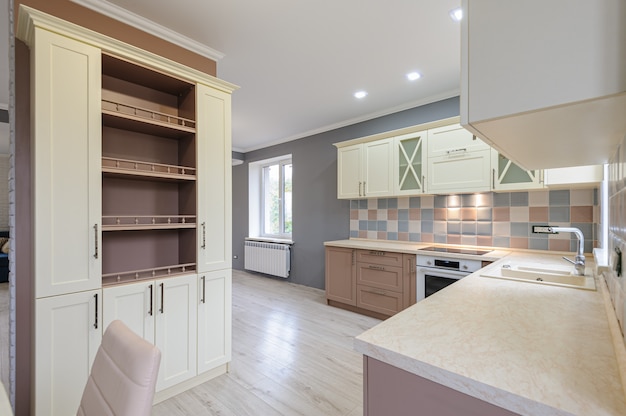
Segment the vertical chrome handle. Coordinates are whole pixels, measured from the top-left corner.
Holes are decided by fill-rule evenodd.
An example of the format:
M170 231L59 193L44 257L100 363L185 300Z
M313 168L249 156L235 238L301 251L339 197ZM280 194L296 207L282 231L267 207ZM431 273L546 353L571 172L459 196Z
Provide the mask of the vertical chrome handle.
M202 283L202 292L201 303L206 303L206 280L205 276L203 276L201 277Z
M495 178L496 172L495 168L493 169L492 170L492 189L493 189L497 188L495 186Z
M161 298L161 302L159 311L162 315L164 312L164 283L160 283Z
M98 294L94 294L95 302L95 315L94 328L97 329L98 329Z
M149 312L149 316L153 316L153 284L151 284L149 285L150 293L150 303Z
M363 181L363 196L366 196L366 183L367 182Z
M359 181L359 197L363 195L361 195L361 190L362 182Z
M352 265L355 265L355 251L353 248L352 253Z
M94 224L93 228L94 228L95 243L95 247L94 258L98 259L98 224Z
M201 224L202 228L202 243L201 248L204 249L206 248L206 222L204 222Z

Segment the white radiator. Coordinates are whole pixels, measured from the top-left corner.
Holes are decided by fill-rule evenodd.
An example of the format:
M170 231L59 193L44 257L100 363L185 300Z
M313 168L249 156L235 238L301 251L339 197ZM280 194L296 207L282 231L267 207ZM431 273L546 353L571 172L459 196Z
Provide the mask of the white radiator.
M245 241L244 266L246 270L254 271L284 278L289 277L290 265L290 245L286 244L274 243L255 241Z

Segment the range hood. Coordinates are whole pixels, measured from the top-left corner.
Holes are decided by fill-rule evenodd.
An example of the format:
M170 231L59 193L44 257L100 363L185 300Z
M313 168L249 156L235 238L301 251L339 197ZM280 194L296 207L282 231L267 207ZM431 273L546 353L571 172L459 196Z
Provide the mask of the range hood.
M462 27L461 125L490 144L504 155L526 169L541 169L606 163L614 155L626 132L626 54L623 49L626 44L626 8L621 0L550 0L526 0L522 2L503 2L499 0L464 0Z

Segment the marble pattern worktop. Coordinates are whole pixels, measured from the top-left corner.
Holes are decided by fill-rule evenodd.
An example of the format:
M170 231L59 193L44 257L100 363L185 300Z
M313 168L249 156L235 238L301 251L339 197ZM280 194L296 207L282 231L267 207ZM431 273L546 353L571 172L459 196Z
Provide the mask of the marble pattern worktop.
M626 415L626 402L622 379L626 374L622 342L614 342L616 322L612 322L606 308L607 297L604 282L596 281L598 291L591 291L482 277L479 271L384 321L355 338L355 349L363 354L522 415ZM550 264L564 264L559 255L530 252L511 252L505 261L535 261ZM503 259L483 269L499 267Z

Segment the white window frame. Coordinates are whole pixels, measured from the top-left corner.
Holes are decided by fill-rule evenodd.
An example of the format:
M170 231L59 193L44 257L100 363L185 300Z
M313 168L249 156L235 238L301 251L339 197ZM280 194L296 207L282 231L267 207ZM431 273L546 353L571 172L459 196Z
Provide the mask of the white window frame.
M292 233L268 234L264 232L264 203L263 199L264 191L263 187L264 173L264 168L273 165L279 164L281 167L280 175L283 175L282 169L284 165L291 164L293 170L292 154L281 156L249 163L248 199L249 209L249 238L261 238L271 240L291 241ZM280 214L281 230L284 230L284 213L282 212L284 208L284 186L281 186L281 212Z
M260 237L272 238L291 239L291 232L285 232L285 203L284 192L285 188L284 167L287 165L292 165L292 170L293 168L291 157L270 163L266 163L261 166L261 171L260 210L260 222L261 226ZM264 199L265 195L266 180L265 169L277 165L279 168L279 193L278 198L280 202L279 205L279 233L270 233L265 230L265 208L266 204Z

